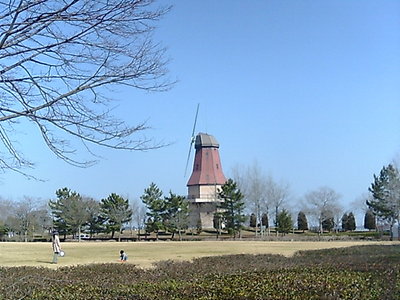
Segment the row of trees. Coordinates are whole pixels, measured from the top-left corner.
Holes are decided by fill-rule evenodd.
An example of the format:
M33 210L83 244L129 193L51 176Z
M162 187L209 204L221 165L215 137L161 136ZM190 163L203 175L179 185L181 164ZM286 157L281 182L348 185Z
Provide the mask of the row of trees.
M73 235L80 239L83 232L88 233L92 236L101 233L111 234L112 239L117 231L119 240L124 229L128 224L139 229L139 236L141 229L145 228L146 233L155 232L157 236L160 231L165 231L173 234L187 228L188 205L184 196L180 196L170 192L168 196L163 196L162 192L153 182L144 192L141 198L143 205L136 203L129 203L128 199L114 193L99 201L92 198L83 196L78 193L67 188L63 188L56 191L56 198L48 202L48 207L44 204L39 207L35 207L33 201L27 199L17 204L7 201L0 201L2 215L0 215L0 237L6 234L23 236L25 241L34 237L34 233L50 232L55 229L62 235Z
M277 216L276 225L275 229L279 232L284 233L288 233L296 228L292 219L292 215L286 209L282 209ZM356 222L354 214L351 212L349 213L344 213L341 219L341 231L352 231L356 230ZM308 221L306 215L303 211L300 211L297 216L297 230L305 231L309 229ZM262 216L261 223L262 224L257 224L257 219L254 213L250 215L250 227L256 228L260 225L265 229L269 227L268 222L268 215L264 213ZM365 220L364 224L365 228L371 230L376 228L375 217L370 210L365 214ZM336 226L334 218L327 218L321 223L322 231L332 231Z
M69 233L77 234L80 240L83 226L89 231L92 236L95 233L104 232L111 233L113 239L116 231L120 233L119 238L122 232L124 224L130 221L133 213L128 200L114 193L110 194L107 198L103 199L99 202L91 198L81 196L80 194L67 188L56 190L57 199L49 201L49 205L53 219L53 225L60 233L65 235Z
M92 235L100 232L111 233L112 239L116 231L121 236L124 225L135 220L140 234L140 229L145 228L147 233L155 232L157 237L160 231L168 232L173 235L187 228L188 214L188 204L184 196L176 195L170 191L168 196L163 196L163 192L152 182L140 198L145 208L131 205L128 200L114 193L110 194L107 198L97 201L91 198L82 196L78 193L67 188L56 190L56 199L49 201L50 215L45 207L35 207L30 199L16 204L1 202L3 216L0 214L0 235L10 231L17 232L27 240L28 235L36 229L50 230L56 228L63 234L76 234L79 238L83 229ZM218 193L218 197L222 200L214 217L214 227L220 232L222 223L227 231L236 237L248 219L250 227L255 227L256 234L262 234L265 229L269 228L269 208L267 204L271 203L273 210L274 224L277 232L286 233L294 229L293 215L282 205L287 204L288 186L278 184L270 176L266 182L266 186L261 184L260 176L254 176L259 173L256 169L252 174L254 181L242 181L241 184L248 193L242 192L237 181L230 179L226 182ZM306 210L301 210L297 216L297 230L308 230L310 226L307 217L315 218L319 232L335 230L351 231L356 229L356 222L353 212L346 212L339 216L340 209L337 203L339 195L330 188L324 187L309 193L304 197L307 201ZM389 222L391 228L399 219L399 196L400 178L398 169L392 165L384 166L378 177L374 174L374 181L369 189L371 196L366 202L369 208L365 213L364 222L364 227L369 230L376 229L376 220ZM255 210L248 218L246 211L246 205ZM12 213L5 217L4 212L12 209Z
M111 233L111 239L117 231L119 240L126 224L130 223L132 228L133 222L139 231L144 228L146 233L155 232L157 239L160 231L171 233L173 238L176 232L181 239L181 231L187 229L188 219L188 204L184 197L170 192L168 196L163 196L163 192L152 182L149 187L144 190L144 194L140 197L144 206L140 206L135 203L129 204L128 200L114 193L99 202L91 198L82 196L76 192L66 188L56 190L57 199L49 201L50 214L45 207L33 208L32 201L26 201L19 203L0 226L0 236L10 232L14 232L28 240L28 236L36 231L50 231L56 228L63 235L71 234L76 235L80 239L82 231L89 232L91 236L100 233ZM254 228L269 229L268 214L263 213L259 224L256 216L253 212L249 217L245 213L245 196L238 187L237 183L230 178L219 192L218 197L222 200L214 217L214 227L221 233L222 223L227 231L235 237L239 234L245 224ZM287 233L294 229L294 223L291 215L288 210L283 209L278 212L275 223L276 232ZM342 231L355 230L356 226L354 214L351 212L341 217ZM305 213L301 210L297 216L297 229L305 231L309 229L308 221ZM365 216L365 227L369 229L376 229L375 216L370 209ZM334 218L325 218L322 222L321 227L323 231L332 231L336 225Z
M184 196L180 196L170 192L168 196L163 196L163 192L159 189L155 183L151 183L149 187L145 189L144 193L141 197L142 202L144 203L147 209L147 213L146 214L147 218L145 223L147 232L155 232L157 238L160 231L167 231L173 234L173 235L178 232L181 239L181 230L187 228L188 204Z
M221 217L227 229L235 236L243 226L244 221L247 219L244 213L245 203L245 195L241 192L236 183L230 178L222 188L218 195L222 201L219 205L220 212L215 215L214 220L214 227L219 230L221 222ZM330 201L335 195L332 190L326 189L321 189L319 193L315 192L309 194L309 198L313 200L315 205L320 204L321 208L319 216L319 227L320 232L325 231L332 231L333 229L345 231L354 231L356 228L356 221L353 212L344 213L340 220L336 221L332 212L332 204ZM284 208L279 210L275 208L275 229L277 233L290 233L294 228L294 224L291 213ZM258 226L262 231L269 228L268 214L263 212L259 223L256 213L252 213L249 218L249 225L257 230ZM371 230L376 228L375 216L370 209L365 213L364 227ZM297 218L297 229L305 231L309 229L307 218L305 212L299 211ZM280 200L274 203L282 203L283 194L282 190L277 193L278 197L274 198ZM270 191L279 191L275 185L269 192L270 196L275 194ZM322 203L318 203L318 199L322 200ZM341 228L337 227L341 222Z
M218 195L222 201L218 207L223 210L215 215L214 227L218 230L220 222L219 218L222 217L225 225L230 232L235 236L240 230L246 218L244 213L245 203L245 195L241 192L236 183L231 178L222 187ZM323 188L318 191L314 192L308 194L308 199L316 206L320 208L318 218L319 225L318 227L320 232L333 230L352 231L356 230L356 221L353 212L344 213L340 220L336 221L333 213L335 206L332 205L332 199L336 199L336 195L331 189ZM273 195L276 200L274 209L275 211L275 228L277 233L288 233L294 229L294 224L291 214L285 208L279 209L278 205L282 204L287 190L287 186L282 190L269 178L270 187L268 195ZM250 220L249 225L257 230L258 226L262 231L269 228L268 214L264 211L261 215L260 223L258 221L256 213L252 213L249 218ZM371 210L368 210L365 215L364 222L364 227L369 230L376 229L376 225L375 216ZM297 218L297 229L305 231L309 229L307 218L305 212L299 211ZM255 194L253 190L249 198L254 197ZM259 200L255 207L261 207ZM337 227L341 222L341 228Z
M144 190L144 194L140 198L146 209L144 212L138 205L130 205L128 200L114 193L99 202L91 198L83 197L67 188L61 189L56 192L57 199L49 201L49 205L54 221L54 227L65 234L70 233L80 236L83 228L92 235L98 233L111 233L111 238L114 238L115 231L119 233L118 237L119 241L125 224L133 222L136 218L136 227L140 230L145 227L145 233L156 232L157 239L160 231L168 232L174 234L178 232L180 236L181 230L187 228L188 205L184 196L177 195L170 191L169 196L163 196L163 192L152 182L149 187Z
M239 167L234 170L234 178L244 195L244 200L246 204L246 211L250 216L250 225L255 228L257 234L263 235L266 228L268 228L270 216L272 218L272 222L277 229L281 232L286 232L294 227L294 222L289 220L294 218L294 210L297 209L300 211L297 217L298 224L297 228L300 230L306 230L310 227L321 233L324 231L339 230L347 231L356 229L356 223L353 211L347 211L341 206L339 201L341 196L331 188L324 186L307 193L301 198L296 200L296 204L293 205L294 200L291 196L289 184L277 181L271 176L264 176L262 171L256 162L248 168ZM376 216L371 208L365 207L364 228L371 230L376 228ZM309 219L307 223L306 214Z
M15 203L11 201L4 200L0 200L0 238L8 234L12 238L14 233L18 233L18 237L23 241L27 241L32 238L35 232L42 232L48 230L51 226L51 219L45 204L38 204L30 198L26 198L22 201Z

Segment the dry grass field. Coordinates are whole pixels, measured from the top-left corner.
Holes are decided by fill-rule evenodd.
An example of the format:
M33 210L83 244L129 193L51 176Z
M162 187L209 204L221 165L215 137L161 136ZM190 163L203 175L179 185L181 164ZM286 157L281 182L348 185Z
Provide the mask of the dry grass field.
M71 265L101 263L109 263L118 262L119 252L122 248L128 254L129 258L128 263L137 265L138 267L145 268L151 267L154 262L166 260L189 260L199 257L233 254L280 254L286 256L292 256L296 251L346 247L358 245L393 244L400 244L399 242L347 241L311 242L282 242L260 241L207 241L177 242L124 242L120 243L114 242L74 242L62 243L62 247L66 254L65 257L60 257L57 265L51 264L52 256L51 243L18 243L14 242L0 243L0 266L34 266L54 268Z

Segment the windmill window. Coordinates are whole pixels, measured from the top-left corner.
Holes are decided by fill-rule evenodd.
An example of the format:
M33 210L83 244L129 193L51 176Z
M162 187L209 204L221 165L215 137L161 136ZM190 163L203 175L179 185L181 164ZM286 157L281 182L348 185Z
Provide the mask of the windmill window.
M216 164L216 169L219 169L219 164Z
M196 171L199 170L199 164L196 164Z

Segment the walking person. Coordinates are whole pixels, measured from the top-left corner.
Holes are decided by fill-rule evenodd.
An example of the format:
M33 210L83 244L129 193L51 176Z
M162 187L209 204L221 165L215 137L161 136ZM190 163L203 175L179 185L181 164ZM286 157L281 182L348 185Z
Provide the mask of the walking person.
M57 264L59 255L62 250L61 251L61 246L59 236L57 231L53 231L52 241L53 257L52 263L55 264Z

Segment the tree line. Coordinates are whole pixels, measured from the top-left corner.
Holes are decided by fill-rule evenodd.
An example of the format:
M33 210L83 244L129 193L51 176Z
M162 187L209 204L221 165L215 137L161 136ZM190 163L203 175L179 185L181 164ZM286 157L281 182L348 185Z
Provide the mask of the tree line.
M140 206L114 193L99 201L89 197L82 196L78 193L67 188L57 190L55 199L49 200L48 205L35 206L33 200L28 198L18 203L0 201L0 237L9 234L17 234L24 242L33 237L35 232L49 232L55 229L65 236L70 235L80 238L83 231L91 236L101 233L110 234L112 239L117 232L119 240L126 225L130 224L145 234L155 233L157 239L160 232L169 232L173 237L177 233L181 239L181 233L188 228L189 207L185 197L171 192L165 196L155 183L151 183L140 198L142 205ZM317 225L315 229L320 233L333 230L352 231L356 230L356 220L352 211L339 214L342 210L338 204L339 195L332 189L325 186L304 195L303 209L297 213L297 228L292 213L287 209L289 192L288 185L278 183L270 176L264 182L258 168L254 168L244 177L237 176L237 180L229 179L220 189L217 196L220 200L217 212L214 216L214 227L219 235L222 229L235 237L247 226L254 228L256 235L266 234L270 228L270 217L273 216L273 226L276 233L286 234L295 229L302 231L310 230L310 223ZM398 170L393 164L383 167L379 175L374 175L372 184L368 189L370 194L366 202L367 208L364 218L364 228L371 230L377 229L377 223L387 223L391 228L399 222L400 208L400 176ZM315 220L310 222L310 218Z
M243 203L238 212L245 206L250 213L249 226L255 228L256 235L265 235L265 230L269 230L269 217L272 216L276 233L287 233L294 229L293 216L289 210L290 191L289 184L282 182L278 182L271 176L264 176L258 165L254 165L248 168L238 168L233 172L238 189L243 194L239 201ZM393 240L393 228L395 224L400 224L400 171L394 164L389 164L381 169L379 175L373 175L373 181L368 189L369 194L363 197L361 206L365 208L364 221L364 228L368 230L376 230L379 222L382 228L389 227L390 236ZM316 231L320 233L327 231L356 231L356 221L353 211L345 211L339 203L340 195L331 188L325 186L309 192L299 201L301 208L297 216L297 230L310 230L307 218L308 215L317 226Z
M50 233L55 230L65 237L70 235L80 240L83 233L87 233L92 237L99 234L109 234L112 240L117 232L119 241L123 231L129 224L139 230L143 229L146 234L155 232L158 238L159 231L165 231L174 234L187 228L188 205L185 197L170 192L168 196L163 196L162 191L152 182L140 198L144 206L140 206L135 203L129 203L129 200L115 193L111 193L108 197L98 201L90 197L82 196L77 192L65 187L56 191L56 198L48 201L48 203L36 207L33 200L28 198L18 203L0 200L0 206L2 214L0 214L0 238L6 235L26 241L32 240L36 234Z

